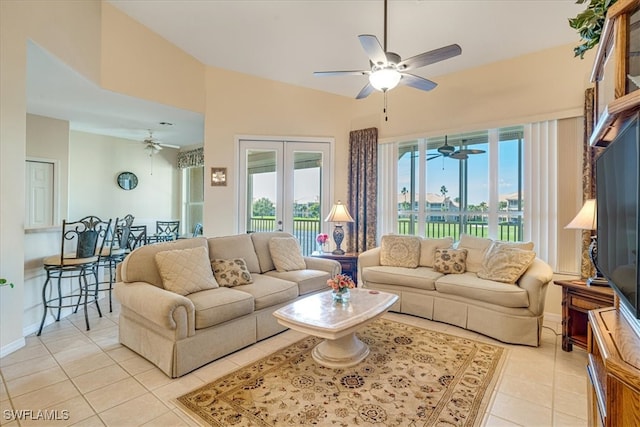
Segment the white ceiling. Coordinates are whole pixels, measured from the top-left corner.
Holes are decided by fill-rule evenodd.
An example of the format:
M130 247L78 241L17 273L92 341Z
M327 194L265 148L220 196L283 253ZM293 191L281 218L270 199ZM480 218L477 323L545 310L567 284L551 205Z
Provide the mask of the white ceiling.
M356 37L360 34L374 34L383 42L383 0L234 0L107 0L114 6L206 64L353 98L366 83L366 76L314 77L312 71L368 69L368 61ZM438 76L569 43L578 43L578 37L567 21L586 7L569 0L390 0L388 8L388 49L405 58L455 42L462 47L462 55L411 72L438 82ZM66 108L73 127L82 127L86 131L105 134L105 129L126 129L137 125L135 139L149 127L157 129L159 139L171 144L186 145L202 142L202 129L199 142L175 140L156 124L160 121L178 121L182 114L187 122L194 125L188 112L152 108L149 103L110 93L101 93L95 103L81 98L70 103L83 103L81 108ZM60 103L51 98L49 105L40 105L31 89L32 81L42 79L45 68L38 67L29 78L29 108L39 108L40 114L61 108ZM60 93L51 97L68 98L68 92L61 88ZM80 94L91 88L77 86L74 90ZM119 100L132 109L123 112ZM101 124L103 116L115 116ZM187 129L176 129L176 137ZM170 112L177 112L176 119L172 119ZM112 97L104 103L98 99ZM76 119L84 109L84 117ZM148 125L139 126L138 119ZM202 127L202 117L196 126Z

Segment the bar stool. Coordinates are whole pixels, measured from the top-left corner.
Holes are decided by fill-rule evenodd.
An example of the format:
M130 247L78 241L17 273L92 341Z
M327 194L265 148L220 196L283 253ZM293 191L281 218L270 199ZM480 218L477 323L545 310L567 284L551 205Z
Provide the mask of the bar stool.
M98 267L104 267L104 275L108 274L108 280L101 280L98 284L97 292L108 292L109 302L109 312L112 312L112 292L115 279L115 270L116 266L119 262L123 261L127 253L127 248L130 231L134 218L132 215L128 214L123 219L115 218L114 226L105 239L105 243L99 257Z
M180 225L180 221L176 220L169 221L156 221L156 235L166 237L166 240L176 240L179 233Z
M74 314L82 301L85 314L86 329L90 330L87 308L90 286L96 286L95 291L91 292L99 314L101 318L102 315L98 301L97 287L98 283L98 262L111 226L111 220L103 221L94 216L88 216L78 221L70 222L63 220L62 228L60 253L46 258L43 262L47 277L42 289L42 296L44 311L42 319L37 335L41 335L47 315L49 309L57 309L56 321L60 321L61 309L74 307ZM62 279L69 279L69 292L63 292ZM51 289L52 279L57 279L57 293L53 294L54 289ZM78 289L73 288L73 278L78 278ZM88 276L93 276L93 285L89 283ZM66 302L77 298L76 302Z

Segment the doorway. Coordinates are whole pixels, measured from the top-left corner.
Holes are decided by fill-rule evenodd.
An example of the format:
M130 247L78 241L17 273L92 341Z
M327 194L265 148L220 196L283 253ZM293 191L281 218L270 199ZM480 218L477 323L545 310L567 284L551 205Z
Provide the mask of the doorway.
M328 225L322 220L329 210L331 197L332 140L292 140L240 139L239 144L240 174L239 197L240 213L239 232L284 231L293 234L299 241L304 255L310 255L316 248L316 237L318 233L326 232Z

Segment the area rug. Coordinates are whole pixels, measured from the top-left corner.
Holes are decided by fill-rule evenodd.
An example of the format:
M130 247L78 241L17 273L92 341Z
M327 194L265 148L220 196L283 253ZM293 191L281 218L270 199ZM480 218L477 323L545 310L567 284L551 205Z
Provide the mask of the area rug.
M356 334L370 347L370 355L357 366L344 369L333 369L320 366L312 358L311 351L322 339L314 337L307 337L275 353L178 398L178 405L200 424L218 426L288 426L293 425L360 426L477 426L481 423L506 354L503 347L433 331L383 319L373 322Z

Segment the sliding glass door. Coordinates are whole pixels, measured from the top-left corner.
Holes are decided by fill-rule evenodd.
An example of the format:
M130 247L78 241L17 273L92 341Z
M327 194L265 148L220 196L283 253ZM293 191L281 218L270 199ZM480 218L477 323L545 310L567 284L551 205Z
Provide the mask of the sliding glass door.
M239 204L241 219L239 224L240 232L277 231L286 231L296 236L300 242L304 254L310 254L315 248L315 238L318 233L327 231L329 227L322 220L330 209L331 142L255 140L241 139L239 144L240 156L240 185Z

